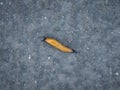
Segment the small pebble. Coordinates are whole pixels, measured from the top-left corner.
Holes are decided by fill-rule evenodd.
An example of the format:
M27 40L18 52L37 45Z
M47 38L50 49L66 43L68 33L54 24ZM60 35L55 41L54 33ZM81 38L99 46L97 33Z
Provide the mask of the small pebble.
M87 47L87 50L89 50L89 47Z
M117 72L114 74L117 76L120 74Z
M30 56L29 54L28 59L31 59L31 55Z
M47 18L48 17L44 17L45 21Z
M0 5L3 5L3 2L0 2Z
M51 57L48 57L48 59L51 59Z

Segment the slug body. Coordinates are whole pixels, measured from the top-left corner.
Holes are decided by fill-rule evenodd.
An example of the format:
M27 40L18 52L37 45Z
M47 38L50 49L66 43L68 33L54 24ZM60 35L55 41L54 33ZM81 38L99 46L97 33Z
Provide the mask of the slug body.
M48 38L48 37L43 40L46 42L57 49L63 52L70 52L68 53L73 52L74 52L74 50L70 48L65 46L65 45L62 44L58 41L52 38Z

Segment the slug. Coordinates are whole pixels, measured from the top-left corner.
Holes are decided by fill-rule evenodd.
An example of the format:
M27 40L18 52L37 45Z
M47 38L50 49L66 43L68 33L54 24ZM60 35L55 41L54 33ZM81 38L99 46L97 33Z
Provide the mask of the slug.
M70 53L74 53L76 51L64 45L55 39L54 38L44 37L44 41L55 48L63 52Z

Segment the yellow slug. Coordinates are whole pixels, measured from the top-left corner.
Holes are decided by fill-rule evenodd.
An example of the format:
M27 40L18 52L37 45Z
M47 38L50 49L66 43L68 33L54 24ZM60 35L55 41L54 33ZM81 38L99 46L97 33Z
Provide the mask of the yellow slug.
M76 51L72 49L60 43L60 42L55 39L47 37L45 37L44 40L46 42L57 49L63 52L70 52L68 53L72 52L74 52Z

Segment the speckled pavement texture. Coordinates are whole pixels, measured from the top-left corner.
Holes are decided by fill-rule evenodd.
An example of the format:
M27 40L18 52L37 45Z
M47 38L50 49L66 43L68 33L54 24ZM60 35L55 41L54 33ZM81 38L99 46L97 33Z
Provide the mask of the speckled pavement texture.
M0 0L0 90L120 90L120 0ZM69 47L74 49L79 53L64 53L57 50L41 40L44 36L48 37L52 37L58 40Z

